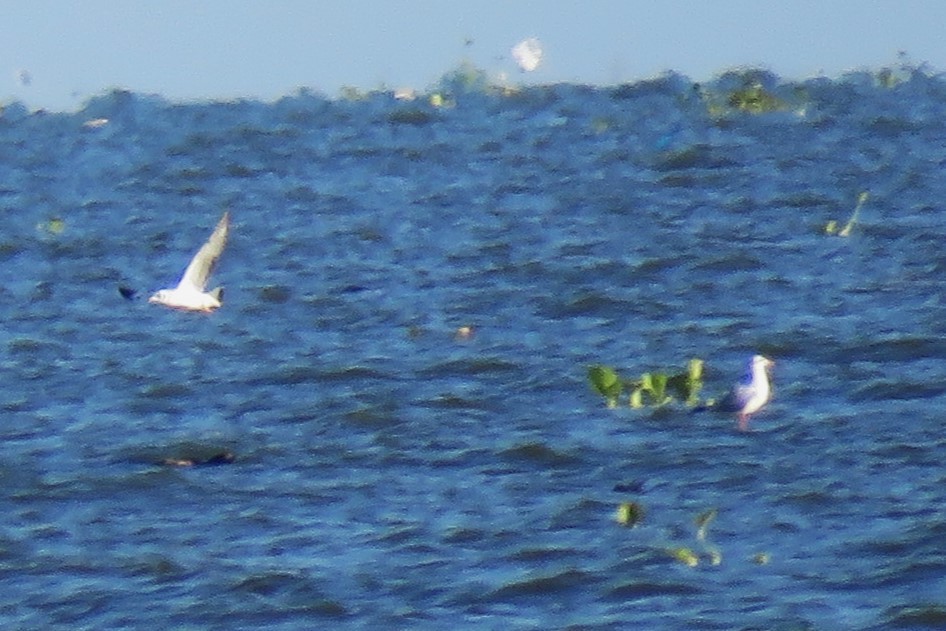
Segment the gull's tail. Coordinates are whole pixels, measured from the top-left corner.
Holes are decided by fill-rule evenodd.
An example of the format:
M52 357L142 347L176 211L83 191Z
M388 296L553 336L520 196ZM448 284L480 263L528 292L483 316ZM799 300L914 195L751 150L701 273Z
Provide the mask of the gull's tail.
M222 286L216 288L209 292L211 296L215 299L221 304L223 303L223 297L224 289Z

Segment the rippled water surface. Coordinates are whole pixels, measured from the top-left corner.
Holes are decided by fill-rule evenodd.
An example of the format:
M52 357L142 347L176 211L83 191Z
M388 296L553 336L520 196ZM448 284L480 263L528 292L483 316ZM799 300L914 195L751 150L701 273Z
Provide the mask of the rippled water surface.
M893 81L866 74L787 85L770 76L727 75L704 87L675 76L617 88L541 87L511 93L459 92L438 107L377 94L342 101L304 93L275 102L180 104L119 92L96 98L75 114L29 113L13 105L0 118L0 246L2 506L0 618L6 628L473 628L848 629L941 628L946 622L946 343L944 336L946 82L915 71ZM729 419L672 405L656 410L608 409L585 381L588 365L603 362L631 375L705 359L707 393L723 391L755 351L775 359L775 399L742 434ZM231 239L214 279L226 287L224 307L210 316L181 313L146 304L148 292L173 284L225 209L232 213ZM783 103L772 112L741 111L726 98L735 83L758 80ZM849 238L825 235L827 221L846 222L863 190L871 193ZM644 519L635 529L617 525L614 510L625 500L644 506ZM717 508L706 542L697 540L695 518ZM668 550L687 547L700 556L696 568L680 563ZM218 466L176 466L226 453L235 460ZM138 300L124 300L118 287L137 288Z

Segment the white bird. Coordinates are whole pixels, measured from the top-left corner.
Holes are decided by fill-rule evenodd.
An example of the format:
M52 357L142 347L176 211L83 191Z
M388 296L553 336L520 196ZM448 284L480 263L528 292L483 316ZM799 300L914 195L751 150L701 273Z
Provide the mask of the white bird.
M530 72L535 70L539 65L542 59L543 53L542 47L540 41L536 38L532 37L524 40L512 47L511 52L519 67L524 72Z
M770 400L772 391L768 371L775 365L773 361L761 355L755 355L750 360L747 372L743 379L733 387L732 391L723 398L718 407L723 411L736 412L738 416L738 423L740 431L747 431L749 416L760 410Z
M195 255L186 269L179 283L175 288L160 290L149 298L149 303L159 304L178 309L194 311L210 312L220 307L222 303L222 288L218 287L209 292L205 291L207 282L225 246L229 228L229 212L225 212L208 240Z

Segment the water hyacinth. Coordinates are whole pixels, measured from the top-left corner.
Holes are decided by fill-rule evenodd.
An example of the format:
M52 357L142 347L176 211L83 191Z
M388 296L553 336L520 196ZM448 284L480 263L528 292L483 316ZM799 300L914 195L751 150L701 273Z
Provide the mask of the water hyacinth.
M676 560L690 567L696 567L699 563L699 556L689 548L685 547L675 547L668 550L669 554Z
M699 402L699 394L702 388L703 360L693 358L689 362L685 371L673 374L657 371L645 372L636 380L625 380L613 367L602 365L594 365L588 368L588 379L593 389L605 398L609 408L615 408L624 392L628 392L628 405L636 409L647 407L660 407L677 400L683 401L686 406L696 406Z
M589 368L588 373L588 377L592 386L601 396L605 397L609 408L613 408L617 406L618 400L624 389L624 382L619 376L613 368L601 365L594 365Z
M623 526L630 527L634 527L643 519L644 513L643 507L637 502L629 501L620 503L616 512L616 521Z

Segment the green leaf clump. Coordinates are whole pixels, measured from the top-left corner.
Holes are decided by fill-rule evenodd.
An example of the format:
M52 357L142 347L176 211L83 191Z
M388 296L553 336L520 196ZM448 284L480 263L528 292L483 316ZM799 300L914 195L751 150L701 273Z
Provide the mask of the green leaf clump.
M616 514L616 519L619 524L628 527L634 527L643 519L644 513L644 508L637 502L630 501L626 502L622 502L618 507Z
M669 554L678 561L690 567L696 567L700 561L698 555L689 548L685 547L675 547L668 549Z
M668 386L681 399L689 406L695 406L699 404L699 394L702 388L702 378L704 361L694 358L689 360L686 372L677 374L671 377L668 381Z
M589 380L593 388L601 395L606 398L608 407L615 408L624 389L624 382L612 367L601 365L594 365L589 368L588 374Z
M635 390L640 393L637 403L641 404L633 407L641 407L643 404L640 399L646 395L649 403L653 406L661 406L668 402L670 398L666 393L668 380L668 376L664 373L655 373L644 373L639 381L635 382Z
M717 118L743 114L760 115L775 112L795 110L803 114L808 98L803 88L779 85L774 76L767 71L760 69L745 69L726 72L709 86L698 86L698 92L710 115Z
M616 408L622 396L627 393L629 407L637 409L647 407L659 407L679 399L689 406L696 406L699 402L699 394L702 387L703 360L693 358L689 361L686 370L679 373L671 374L656 371L644 372L636 381L622 378L614 368L600 364L589 367L588 376L592 388L605 398L609 408Z
M740 111L755 114L771 112L784 108L784 103L771 92L766 89L761 83L755 82L729 93L728 102L729 106Z

